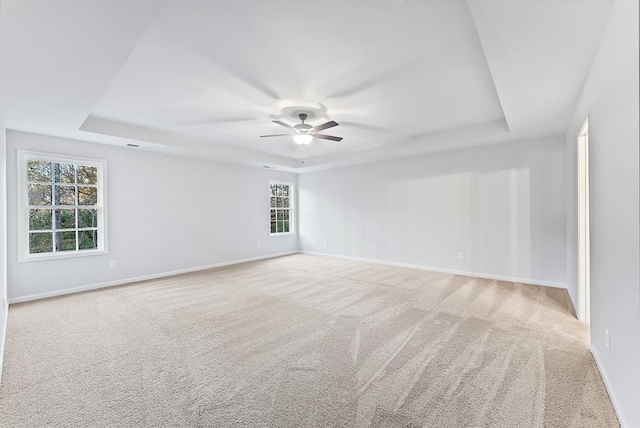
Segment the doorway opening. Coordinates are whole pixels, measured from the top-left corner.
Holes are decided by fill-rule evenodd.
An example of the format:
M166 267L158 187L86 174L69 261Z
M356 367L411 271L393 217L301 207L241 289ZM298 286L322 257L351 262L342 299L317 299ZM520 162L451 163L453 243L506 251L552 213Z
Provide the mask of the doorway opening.
M588 118L579 132L577 142L578 178L578 275L579 299L578 318L586 323L590 323L590 213L589 190L589 145Z

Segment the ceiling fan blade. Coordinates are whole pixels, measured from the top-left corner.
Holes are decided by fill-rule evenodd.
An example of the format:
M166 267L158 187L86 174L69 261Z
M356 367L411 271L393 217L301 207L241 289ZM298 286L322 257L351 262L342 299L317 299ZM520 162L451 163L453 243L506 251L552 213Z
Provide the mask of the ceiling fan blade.
M314 132L322 131L322 130L334 127L340 125L336 122L334 121L330 121L325 123L314 127L312 130Z
M340 137L332 136L328 135L320 134L311 134L315 137L321 139L331 140L332 141L339 142L344 138Z
M289 129L295 130L296 129L292 126L281 121L275 120L272 122L275 123L285 127Z
M262 135L259 137L270 137L287 136L291 136L291 134L271 134L269 135Z

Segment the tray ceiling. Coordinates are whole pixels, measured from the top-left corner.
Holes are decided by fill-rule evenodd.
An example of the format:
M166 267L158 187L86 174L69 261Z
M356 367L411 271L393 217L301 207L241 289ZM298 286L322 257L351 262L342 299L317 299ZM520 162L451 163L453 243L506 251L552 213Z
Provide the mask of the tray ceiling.
M8 128L119 145L135 140L143 148L254 165L269 165L286 170L303 171L519 138L564 132L611 7L607 2L376 1L370 2L219 1L83 2L56 0L7 0L3 2L2 31L6 123ZM283 132L272 120L297 123L297 112L309 113L312 126L331 119L341 123L329 133L344 137L341 143L317 140L308 146L296 146L289 137L262 139L258 135ZM589 35L574 31L587 25Z

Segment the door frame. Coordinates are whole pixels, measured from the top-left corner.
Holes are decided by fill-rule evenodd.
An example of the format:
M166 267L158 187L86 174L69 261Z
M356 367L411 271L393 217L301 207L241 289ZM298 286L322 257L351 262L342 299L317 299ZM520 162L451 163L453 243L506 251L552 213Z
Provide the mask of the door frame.
M590 230L589 169L589 146L588 117L584 123L578 134L577 142L578 204L578 289L579 299L578 318L586 323L590 323Z

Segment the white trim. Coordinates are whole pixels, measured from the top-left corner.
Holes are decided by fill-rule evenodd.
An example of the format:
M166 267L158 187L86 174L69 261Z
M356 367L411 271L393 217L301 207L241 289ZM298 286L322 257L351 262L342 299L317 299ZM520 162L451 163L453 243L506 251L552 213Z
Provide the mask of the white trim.
M474 277L478 278L489 279L533 285L537 285L558 288L567 288L566 284L555 282L505 276L448 269L426 266L386 261L364 258L338 255L305 251L300 251L300 253L305 254L342 259L346 260L364 262L399 267L452 274Z
M270 237L289 236L297 235L297 230L295 222L297 218L295 210L297 209L295 205L296 199L295 194L296 188L296 184L297 183L283 180L269 179L268 188L268 194L269 196L267 202L269 216L272 209L278 209L278 207L272 208L270 204L271 192L271 185L277 185L277 184L289 186L289 208L288 206L289 214L289 232L272 233L270 223L271 225L270 217L268 217L267 229Z
M122 279L118 280L59 290L48 292L16 297L7 299L10 304L25 302L63 295L86 291L109 287L165 277L220 267L232 265L295 254L298 251L292 251L230 261L195 267L156 274L146 275L138 277Z
M3 313L4 319L2 341L0 344L0 384L2 381L2 374L3 370L4 356L6 340L7 333L8 313L8 305L9 307L8 300L5 308L3 308Z
M577 149L577 181L578 207L577 211L578 239L577 247L578 259L578 318L586 323L590 323L590 216L589 161L588 124L588 117L584 123L576 139Z
M557 288L566 288L566 284L554 282L519 278L441 268L363 258L305 251L290 251L285 252L207 265L167 272L94 284L49 292L11 298L8 299L8 303L11 304L52 297L79 292L120 285L192 272L260 260L295 254L304 254L384 265L460 275L481 278L535 285L546 286Z
M17 226L18 231L17 246L17 259L18 263L38 261L108 254L107 197L107 160L49 153L29 150L17 149L16 164L17 180L17 198L19 202L17 206ZM30 208L26 188L28 183L26 161L28 159L35 159L59 163L68 163L89 165L97 167L98 171L97 184L88 186L97 188L98 205L96 207L98 214L97 224L98 238L98 248L94 250L82 250L29 254L29 227L26 217ZM55 209L55 201L51 200L51 209ZM51 185L56 185L52 180ZM77 226L74 230L78 230Z
M591 352L599 372L600 372L602 379L608 394L617 417L621 427L632 427L624 422L625 420L621 411L621 407L619 406L618 401L614 392L610 385L606 372L603 368L603 365L600 363L598 355L593 346L590 346L590 350Z
M108 254L108 251L104 250L78 250L74 251L56 252L48 253L44 253L30 254L30 255L18 260L19 263L27 263L39 261L43 261L59 259L92 256Z

